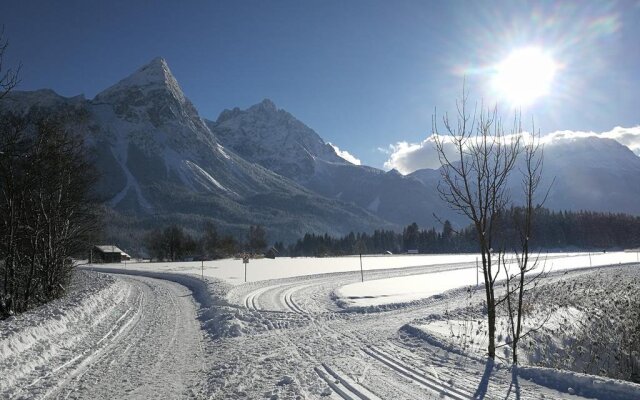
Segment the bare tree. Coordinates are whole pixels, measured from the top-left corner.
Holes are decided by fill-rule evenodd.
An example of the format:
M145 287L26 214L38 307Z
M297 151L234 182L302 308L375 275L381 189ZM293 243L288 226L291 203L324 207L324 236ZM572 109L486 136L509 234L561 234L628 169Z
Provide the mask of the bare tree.
M22 253L19 245L20 239L23 235L23 227L21 223L24 217L24 206L27 195L27 190L25 168L25 155L29 146L25 136L25 125L16 118L9 116L4 116L0 122L0 268L2 272L0 294L0 317L9 315L13 312L19 279L18 275L19 267L22 262Z
M44 122L29 124L22 119L5 115L0 124L0 227L0 316L7 316L62 295L70 279L73 266L71 258L87 247L86 237L97 224L89 194L94 177L81 139L68 133L58 123Z
M432 131L441 166L441 180L438 186L440 197L454 210L469 218L475 229L481 257L486 299L489 339L488 354L491 359L495 358L496 298L494 286L500 272L500 263L495 260L493 242L500 214L511 201L507 189L507 181L514 168L521 149L521 133L518 115L516 116L513 129L507 135L496 107L485 110L481 104L479 113L477 105L472 113L468 108L468 95L463 87L462 99L456 102L457 108L457 115L455 123L451 122L447 114L443 115L442 122L446 136L439 134L437 115L432 117Z
M514 248L515 272L512 274L503 254L502 260L506 270L506 292L504 298L497 303L506 301L509 320L510 339L505 343L511 347L513 364L518 364L518 346L520 339L538 330L548 318L544 319L542 323L525 331L524 327L525 309L525 294L532 288L536 287L545 272L544 266L540 267L540 255L531 256L531 244L533 222L536 212L544 205L551 185L538 203L536 198L540 188L543 166L543 148L540 143L539 134L533 133L523 147L523 160L521 169L522 179L522 188L524 196L524 206L515 213L513 222L518 236L518 248Z
M20 175L18 166L13 162L16 156L24 151L25 144L23 133L25 126L14 118L6 116L2 121L0 128L3 134L0 140L0 170L2 174L0 178L1 196L0 211L2 215L0 240L2 240L0 247L0 260L3 272L0 302L0 316L9 314L14 306L14 299L7 293L14 293L18 279L16 275L16 266L21 262L17 244L19 235L19 201L24 198L23 188L16 181ZM4 64L5 53L9 44L4 37L4 25L0 31L0 99L6 96L19 82L19 74L20 66L16 69L5 69Z
M145 239L147 249L151 257L160 260L167 259L171 261L178 261L186 256L193 256L198 249L198 247L202 248L191 235L184 231L183 227L174 224L163 229L155 229L148 234Z
M9 45L8 41L4 36L4 25L0 31L0 100L4 97L20 82L19 77L19 73L22 65L19 65L14 69L11 68L5 69L4 63L5 53Z
M203 256L208 258L213 259L219 258L219 245L220 239L219 235L215 226L212 222L208 221L204 224L200 247L202 252Z
M264 251L267 246L266 231L262 225L251 225L247 234L247 247L252 253L256 253Z

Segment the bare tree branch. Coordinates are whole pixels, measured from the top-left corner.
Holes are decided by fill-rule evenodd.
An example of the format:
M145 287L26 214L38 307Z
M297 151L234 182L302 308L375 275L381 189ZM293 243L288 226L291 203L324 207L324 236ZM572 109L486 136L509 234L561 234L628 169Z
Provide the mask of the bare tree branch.
M506 136L497 107L484 109L484 105L475 106L472 114L468 108L468 94L463 83L462 98L456 102L456 124L452 123L447 113L442 117L443 135L440 131L436 112L432 118L432 133L440 163L441 180L437 189L442 200L446 202L450 208L468 218L475 229L481 257L488 313L489 335L488 353L490 358L495 358L495 334L496 300L494 287L501 271L502 262L499 257L495 266L493 258L493 237L496 231L499 216L510 201L507 185L508 178L514 169L521 150L521 132L519 123L515 124L510 137ZM515 119L519 121L519 114Z
M11 68L4 70L5 53L9 45L8 41L4 36L4 25L0 31L0 100L4 97L14 88L20 83L19 75L22 65L20 64L14 69Z

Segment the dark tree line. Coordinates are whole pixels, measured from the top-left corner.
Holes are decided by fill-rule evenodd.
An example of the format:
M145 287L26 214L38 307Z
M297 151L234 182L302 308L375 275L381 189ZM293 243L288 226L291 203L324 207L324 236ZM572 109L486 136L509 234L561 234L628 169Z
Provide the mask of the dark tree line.
M95 179L93 167L87 159L82 139L67 132L60 123L52 120L27 121L21 117L7 114L0 117L0 319L61 296L68 286L74 265L71 257L79 255L87 249L97 225L95 208L90 199L90 192ZM4 68L4 56L9 42L4 38L3 29L0 33L0 102L19 82L20 65L16 68Z
M400 233L389 230L377 230L372 233L353 233L340 237L309 233L280 253L295 256L328 256L358 254L361 248L363 254L404 253L410 250L417 250L420 254L470 252L477 252L476 234L472 226L455 231L448 220L439 231L434 228L422 229L415 223L409 225ZM531 248L536 250L549 249L575 249L594 250L640 248L640 217L628 215L582 211L578 212L564 211L557 212L542 208L536 210L532 225ZM519 235L511 221L522 219L523 209L515 207L507 210L499 217L500 228L495 238L496 246L509 250L519 247Z
M245 242L238 241L232 235L220 235L213 223L206 222L198 236L189 234L180 226L172 225L163 229L157 229L150 232L145 239L145 245L150 257L157 260L177 261L187 259L216 259L234 256L240 252L259 253L264 251L267 247L266 232L262 225L250 225Z
M29 125L22 118L4 115L0 123L0 316L5 317L58 297L64 293L69 283L73 266L72 256L80 255L88 249L91 235L98 224L94 206L90 199L90 191L95 179L91 164L87 159L82 140L64 130L60 124L52 121L42 121Z

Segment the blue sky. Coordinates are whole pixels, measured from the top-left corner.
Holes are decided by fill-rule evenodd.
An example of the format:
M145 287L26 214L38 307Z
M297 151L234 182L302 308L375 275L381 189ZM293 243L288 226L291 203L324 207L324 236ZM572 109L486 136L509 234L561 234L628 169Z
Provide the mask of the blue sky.
M164 56L187 95L205 118L215 119L223 109L237 106L245 108L267 97L317 131L325 139L357 156L364 164L381 167L389 157L389 145L401 142L418 143L430 135L432 110L452 110L465 76L473 98L498 103L505 112L513 107L488 88L490 70L514 49L534 45L551 54L559 66L548 94L522 110L527 120L533 117L542 133L563 130L604 132L616 126L630 127L640 125L640 1L613 2L589 1L570 2L476 1L368 1L58 1L3 1L1 21L10 44L7 63L23 62L21 90L51 88L66 97L82 93L91 97L157 56Z

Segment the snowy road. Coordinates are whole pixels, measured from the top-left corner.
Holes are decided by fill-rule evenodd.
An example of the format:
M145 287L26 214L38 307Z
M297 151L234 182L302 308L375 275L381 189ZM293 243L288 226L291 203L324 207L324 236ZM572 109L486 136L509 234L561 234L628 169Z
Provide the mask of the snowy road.
M10 357L1 359L4 367L21 364L26 368L2 369L9 372L11 385L0 390L0 396L5 395L11 398L127 399L154 398L179 398L202 397L204 335L196 318L196 306L188 289L173 282L143 277L113 275L116 280L115 289L101 296L100 303L77 319L72 320L59 335L49 336L49 341L37 342Z

